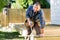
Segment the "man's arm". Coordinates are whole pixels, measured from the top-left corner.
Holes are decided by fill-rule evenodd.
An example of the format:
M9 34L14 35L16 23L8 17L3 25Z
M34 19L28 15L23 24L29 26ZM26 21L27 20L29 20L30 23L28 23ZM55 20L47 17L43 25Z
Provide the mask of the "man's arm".
M41 10L43 21L45 21L45 18L43 10Z
M30 22L29 11L27 9L26 15L26 19L30 26Z
M41 27L44 27L45 23L45 19L43 10L41 8L40 14L41 18L40 16L40 23Z
M26 12L26 18L30 26L30 18L29 14L32 8L32 6L29 6Z

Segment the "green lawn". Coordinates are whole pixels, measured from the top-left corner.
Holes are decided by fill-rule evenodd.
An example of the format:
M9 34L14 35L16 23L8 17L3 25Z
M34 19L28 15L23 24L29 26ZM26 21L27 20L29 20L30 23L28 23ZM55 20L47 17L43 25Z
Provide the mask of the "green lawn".
M17 32L0 32L0 38L20 38L18 37L19 33Z
M19 37L20 34L17 32L0 32L0 40L9 40L7 39L14 40L12 39L19 40L24 40L24 37Z

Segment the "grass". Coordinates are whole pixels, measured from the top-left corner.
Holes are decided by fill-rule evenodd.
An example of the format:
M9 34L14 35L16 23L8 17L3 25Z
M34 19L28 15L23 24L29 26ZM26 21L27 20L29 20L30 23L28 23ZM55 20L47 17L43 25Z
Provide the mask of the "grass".
M14 38L20 38L18 37L19 33L17 32L0 32L0 38L11 38L9 39Z
M10 40L14 39L18 40L16 39L22 40L25 38L23 37L19 37L20 34L17 32L0 32L0 40L6 40L10 39Z

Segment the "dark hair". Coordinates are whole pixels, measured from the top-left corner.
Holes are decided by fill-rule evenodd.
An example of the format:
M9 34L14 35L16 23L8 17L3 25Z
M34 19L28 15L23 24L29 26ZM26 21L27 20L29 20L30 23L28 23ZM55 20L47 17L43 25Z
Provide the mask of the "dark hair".
M39 5L41 4L38 2L37 2L33 4L34 6L34 4Z

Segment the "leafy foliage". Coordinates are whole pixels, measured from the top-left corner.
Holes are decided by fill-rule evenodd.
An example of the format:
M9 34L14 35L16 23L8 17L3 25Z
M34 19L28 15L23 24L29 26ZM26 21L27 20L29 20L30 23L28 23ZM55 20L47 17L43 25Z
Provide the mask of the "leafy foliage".
M50 4L45 0L15 0L15 2L13 3L11 3L11 8L16 8L20 9L18 8L25 9L30 5L36 2L36 1L40 2L41 6L41 8L50 8ZM4 1L0 0L0 11L3 11L1 10L5 7L4 6L8 4L8 0L2 0ZM11 1L10 0L10 2L11 2Z
M42 9L43 8L50 8L50 4L46 1L48 0L33 0L33 3L37 2L36 1L40 3Z
M3 11L1 10L5 7L4 6L8 4L7 0L0 0L0 11Z

